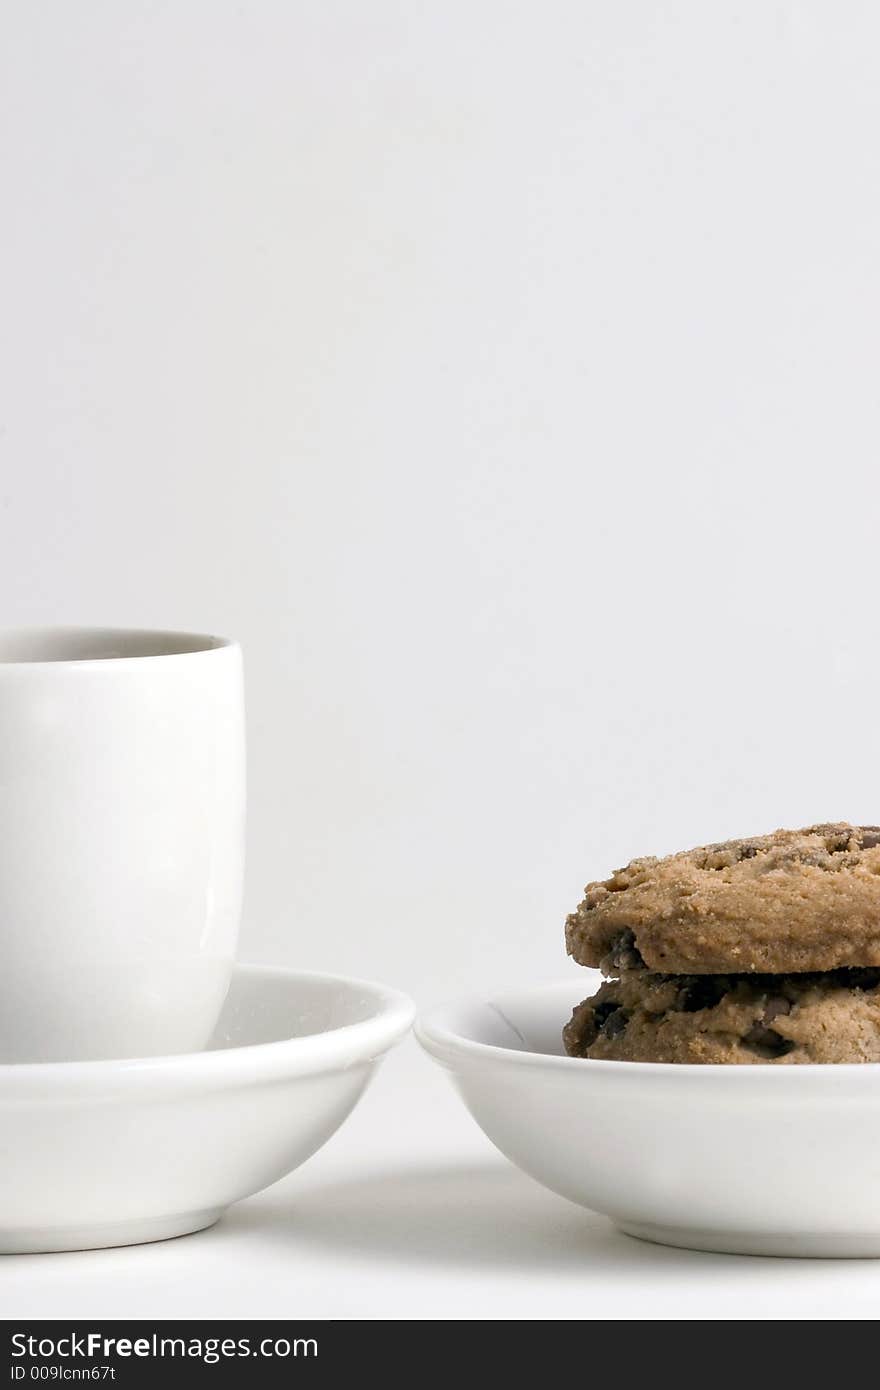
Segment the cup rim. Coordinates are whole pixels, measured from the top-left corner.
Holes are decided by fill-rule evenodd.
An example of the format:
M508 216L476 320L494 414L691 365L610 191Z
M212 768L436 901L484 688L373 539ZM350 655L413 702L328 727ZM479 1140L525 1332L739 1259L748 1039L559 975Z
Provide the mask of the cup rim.
M218 652L237 648L239 644L233 639L212 634L173 629L87 625L38 625L0 629L0 678L6 672L49 667L115 667L148 661L203 657Z

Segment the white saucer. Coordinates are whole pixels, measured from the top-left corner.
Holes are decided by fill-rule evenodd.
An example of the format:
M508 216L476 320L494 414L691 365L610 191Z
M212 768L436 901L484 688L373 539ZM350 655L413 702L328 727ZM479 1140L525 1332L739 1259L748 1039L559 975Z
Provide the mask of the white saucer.
M585 970L575 979L486 1001L457 1004L429 1011L417 1024L418 1040L452 1075L468 1107L488 1136L511 1161L551 1190L608 1216L624 1232L650 1241L702 1250L780 1256L880 1256L880 1200L877 1183L880 1146L880 1064L769 1066L676 1065L584 1060L563 1056L561 1030L575 1004L595 991L602 977Z
M353 1108L382 1055L410 1028L414 1010L408 998L382 986L338 977L253 966L238 966L210 1050L192 1054L136 1060L0 1066L0 1253L17 1253L82 1249L159 1240L212 1225L228 1205L271 1184L303 1162L329 1138Z

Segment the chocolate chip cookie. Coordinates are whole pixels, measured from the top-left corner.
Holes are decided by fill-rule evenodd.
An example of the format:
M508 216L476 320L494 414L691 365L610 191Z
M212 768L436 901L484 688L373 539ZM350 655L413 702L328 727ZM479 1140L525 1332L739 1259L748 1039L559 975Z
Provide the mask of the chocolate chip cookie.
M835 823L710 845L662 858L638 858L604 881L588 884L583 901L566 922L567 951L580 964L599 967L607 974L643 969L668 975L739 975L749 973L829 972L844 967L880 966L880 827Z
M578 1006L564 1032L565 1049L571 1056L626 1061L677 1063L770 1064L880 1062L880 968L794 975L670 976L636 972L603 984L596 994Z

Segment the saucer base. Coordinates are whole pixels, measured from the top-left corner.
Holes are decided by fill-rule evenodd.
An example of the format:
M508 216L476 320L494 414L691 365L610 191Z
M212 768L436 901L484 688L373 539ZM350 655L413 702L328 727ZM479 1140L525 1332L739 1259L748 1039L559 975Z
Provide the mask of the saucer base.
M197 1232L215 1224L225 1209L221 1207L176 1214L158 1218L87 1225L80 1227L0 1229L0 1255L46 1253L79 1251L156 1242Z
M730 1254L796 1258L880 1258L880 1234L851 1234L767 1233L668 1226L649 1223L616 1222L618 1229L629 1236L654 1243L687 1249Z

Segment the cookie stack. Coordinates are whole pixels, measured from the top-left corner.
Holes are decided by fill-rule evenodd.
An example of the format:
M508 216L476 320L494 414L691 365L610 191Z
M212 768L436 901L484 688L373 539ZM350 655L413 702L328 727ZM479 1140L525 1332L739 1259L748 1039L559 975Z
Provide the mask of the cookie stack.
M563 1034L567 1053L578 1057L649 1062L747 1064L840 1063L880 1061L880 827L835 823L712 845L662 858L640 858L603 881L587 885L584 899L566 923L567 951L580 965L600 968L608 979L593 996L577 1006Z

